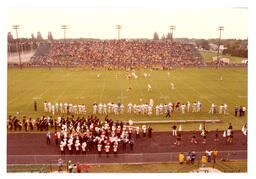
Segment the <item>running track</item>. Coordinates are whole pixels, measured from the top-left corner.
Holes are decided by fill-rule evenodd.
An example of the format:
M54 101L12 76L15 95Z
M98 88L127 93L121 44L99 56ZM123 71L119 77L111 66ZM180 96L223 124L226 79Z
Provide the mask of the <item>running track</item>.
M175 139L170 132L153 132L152 138L146 137L135 138L135 144L132 152L130 148L129 144L124 152L121 144L117 155L116 157L112 152L112 150L108 158L104 152L99 158L96 150L88 151L86 155L76 154L69 155L66 150L66 155L62 156L60 154L59 147L53 142L53 135L51 144L46 145L46 140L45 133L7 133L7 164L46 164L55 163L60 157L66 161L71 159L73 162L88 163L136 163L159 162L163 162L178 161L178 153L182 152L186 153L190 151L195 151L197 158L200 158L203 152L208 149L213 150L215 147L219 152L218 159L225 158L243 160L247 160L247 136L242 135L242 131L234 131L233 144L226 144L226 138L222 137L223 131L219 131L219 142L214 142L215 131L208 133L207 139L207 144L203 145L202 142L202 138L197 131L198 144L191 144L190 140L193 132L185 131L182 134L182 140L180 146L174 145Z

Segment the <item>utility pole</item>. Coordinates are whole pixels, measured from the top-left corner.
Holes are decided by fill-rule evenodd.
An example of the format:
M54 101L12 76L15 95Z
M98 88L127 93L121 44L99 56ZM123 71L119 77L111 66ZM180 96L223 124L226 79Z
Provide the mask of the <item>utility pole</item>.
M120 30L122 29L122 25L116 25L116 29L118 30L118 40L120 40Z
M219 26L218 29L220 31L219 36L218 48L217 57L218 66L220 66L219 53L220 44L221 36L221 31L224 30L224 26Z
M20 29L20 26L18 25L13 25L12 28L16 30L16 38L18 42L18 47L17 45L18 49L17 47L19 57L19 61L20 69L22 69L21 61L20 52L20 48L18 36L18 29Z
M64 33L64 42L66 38L66 29L70 28L67 26L69 25L61 25L61 29L63 29Z
M173 30L176 30L176 26L172 26L174 25L170 26L170 28L172 36L172 42L173 40Z

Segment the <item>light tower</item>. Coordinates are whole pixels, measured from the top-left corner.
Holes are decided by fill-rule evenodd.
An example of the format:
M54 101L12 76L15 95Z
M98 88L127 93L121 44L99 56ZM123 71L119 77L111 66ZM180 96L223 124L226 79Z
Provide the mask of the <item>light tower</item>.
M69 25L61 25L61 29L63 29L64 33L64 41L66 38L66 29L70 28L67 26Z
M172 26L174 25L170 26L171 33L172 37L172 42L173 40L173 30L176 30L176 26Z
M122 29L122 25L116 25L116 29L118 30L118 40L120 40L120 30Z
M17 30L16 31L16 37L18 45L17 44L18 49L17 47L18 52L19 60L20 69L22 69L21 61L20 52L20 48L18 36L18 29L20 29L20 26L18 25L13 25L12 28L13 29Z
M220 43L221 37L221 31L224 30L224 26L219 26L218 29L220 31L219 36L218 49L217 55L217 59L218 65L220 65L219 54Z

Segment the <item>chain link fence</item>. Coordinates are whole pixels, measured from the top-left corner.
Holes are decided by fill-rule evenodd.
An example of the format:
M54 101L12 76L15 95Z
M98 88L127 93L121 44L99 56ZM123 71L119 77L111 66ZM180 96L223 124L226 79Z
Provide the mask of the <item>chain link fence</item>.
M168 153L147 153L125 154L111 154L107 155L103 153L102 155L94 154L84 155L80 154L66 155L7 155L7 164L52 164L52 161L56 161L56 165L59 158L60 159L67 161L71 160L72 162L76 162L92 164L101 164L130 163L146 163L169 162L178 161L179 152L170 152ZM232 160L247 160L247 150L241 150L239 151L219 151L217 158L217 160L221 160L225 161ZM196 152L196 161L200 160L204 152Z

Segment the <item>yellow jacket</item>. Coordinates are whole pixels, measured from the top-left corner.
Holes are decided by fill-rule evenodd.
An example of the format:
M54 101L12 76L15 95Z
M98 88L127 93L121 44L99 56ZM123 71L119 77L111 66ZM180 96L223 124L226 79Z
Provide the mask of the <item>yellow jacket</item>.
M179 154L179 162L184 162L184 154Z
M204 163L208 162L207 161L207 157L206 156L202 156L201 162L202 161Z

